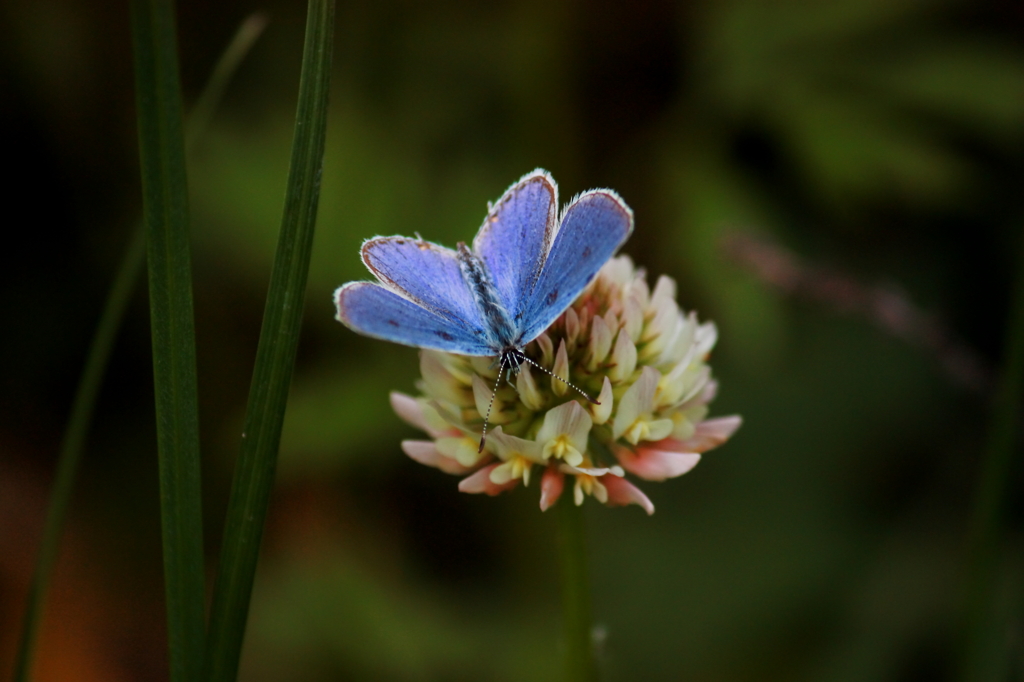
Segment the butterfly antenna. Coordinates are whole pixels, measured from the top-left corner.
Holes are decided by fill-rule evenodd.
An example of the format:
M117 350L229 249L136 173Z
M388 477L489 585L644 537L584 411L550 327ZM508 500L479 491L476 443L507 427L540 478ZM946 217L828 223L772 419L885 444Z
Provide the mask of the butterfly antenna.
M584 391L567 380L561 377L530 359L522 355L522 360L564 383L568 386L576 391L586 398L590 402L596 405L600 405L600 402Z
M499 367L498 375L496 380L484 419L482 434L478 450L478 454L483 452L485 445L488 422L495 398L496 392L501 380L504 366L504 357L502 357Z

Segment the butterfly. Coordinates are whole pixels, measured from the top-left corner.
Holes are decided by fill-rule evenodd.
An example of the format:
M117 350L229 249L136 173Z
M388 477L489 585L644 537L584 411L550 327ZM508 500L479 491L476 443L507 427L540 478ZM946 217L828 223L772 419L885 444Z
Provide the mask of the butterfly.
M405 345L471 356L495 356L501 371L518 372L523 362L531 362L522 350L556 320L580 294L633 231L633 212L613 190L595 189L579 194L558 214L558 187L548 172L537 169L515 183L492 205L470 248L461 241L454 250L420 239L397 236L369 238L361 247L362 261L378 281L349 282L334 292L338 320L360 334Z

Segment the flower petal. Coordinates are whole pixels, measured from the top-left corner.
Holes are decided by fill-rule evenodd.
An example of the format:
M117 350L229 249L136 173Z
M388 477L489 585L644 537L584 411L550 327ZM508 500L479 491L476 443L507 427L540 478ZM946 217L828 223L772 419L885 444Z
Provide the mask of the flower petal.
M629 379L636 368L637 358L637 349L627 329L623 327L619 332L611 358L612 362L608 375L614 382L618 383Z
M560 342L551 371L553 375L550 379L552 390L556 396L564 396L569 389L567 382L569 381L569 364L565 341L563 338Z
M421 352L420 363L421 372L428 394L437 399L452 403L461 407L468 407L473 404L471 391L467 391L469 383L469 378L454 374L444 353L437 351L425 350Z
M692 437L695 432L695 428L693 423L687 416L685 412L677 412L672 415L675 426L671 435L671 440L684 441Z
M572 446L581 452L585 451L587 446L587 438L592 427L593 421L589 414L580 405L577 401L573 400L548 411L543 424L536 437L537 442L544 445L563 436L567 438Z
M658 345L662 346L660 355L653 364L675 364L687 359L693 355L693 341L698 325L695 313L691 313L687 316L683 316L676 306L671 316L672 319L661 318L661 324L672 327L672 331L659 339L655 338L648 344L652 352L645 357L653 357ZM656 317L652 326L658 323L659 317ZM659 316L669 314L660 312Z
M652 320L645 325L644 332L640 340L643 347L638 359L658 365L668 364L679 359L683 355L680 351L680 332L685 326L684 319L677 309L669 309L665 308L656 311ZM651 361L657 358L655 362Z
M697 354L697 358L702 360L706 357L717 342L718 333L716 325L712 322L707 322L699 326L696 332L695 339Z
M621 255L610 260L606 264L600 271L601 278L616 286L624 286L630 282L635 276L635 270L634 265L629 257L625 255Z
M415 398L393 390L389 395L392 408L401 419L410 425L422 431L427 432L428 428L424 418L422 406Z
M583 337L588 337L590 330L590 326L592 318L592 309L587 305L583 305L577 312L580 328L580 335Z
M468 436L439 437L435 442L435 447L442 456L455 460L464 467L473 468L485 457L489 457L488 452L480 453L478 441Z
M422 464L437 468L446 473L460 475L472 471L472 467L465 466L456 460L441 454L437 449L436 445L433 441L403 440L401 444L402 450L412 459Z
M541 490L540 505L541 510L545 511L555 504L560 497L564 487L564 475L554 467L548 467L542 476L540 486Z
M613 410L614 402L613 392L610 380L606 375L602 389L597 399L598 404L591 404L590 406L593 422L596 424L603 424L607 422ZM595 318L596 322L599 318Z
M516 381L516 386L518 394L524 406L533 411L540 411L545 405L544 397L532 376L531 367L530 363L524 363L520 368Z
M624 472L621 466L603 467L579 467L563 464L558 467L561 472L571 474L583 474L592 477L599 477L611 473L618 476L623 476Z
M692 399L693 402L706 404L713 401L717 395L718 387L718 382L711 378L702 390L701 394Z
M660 441L671 435L676 427L676 423L672 418L654 420L648 415L641 415L626 431L622 436L626 440L633 445L637 445L642 441Z
M498 368L494 358L486 356L471 356L465 359L468 361L473 373L480 375L485 381L485 383L493 384L498 375Z
M492 482L490 478L491 472L500 465L496 463L487 466L479 470L475 473L459 482L458 489L462 492L473 494L484 493L490 496L494 496L513 488L519 483L519 479L514 479L503 485L498 485Z
M518 456L531 461L539 463L543 461L541 444L536 441L528 440L505 434L499 425L488 437L488 442L499 458L506 461Z
M651 304L655 307L660 307L664 305L675 305L676 293L676 284L673 279L665 275L660 275L650 298Z
M424 431L433 438L437 438L443 435L452 435L458 432L458 427L456 423L448 423L443 416L435 406L399 392L391 392L390 397L390 402L393 409L402 420L414 427Z
M546 367L552 366L554 358L554 348L553 343L547 333L543 333L535 340L540 348L542 353L542 357L540 362L541 366Z
M491 482L500 486L507 483L515 478L513 462L507 461L492 469L489 475Z
M626 391L619 403L613 424L613 438L618 439L634 424L641 415L652 410L654 393L661 375L654 367L646 366L642 371L640 378Z
M630 295L625 302L624 309L622 314L623 326L623 330L626 331L630 339L634 344L639 341L643 330L644 314L642 307L642 303L636 296Z
M705 420L697 424L693 435L685 440L675 441L672 449L700 453L714 448L722 444L732 436L742 423L742 417L737 415L723 417Z
M650 289L646 280L646 273L642 271L635 272L633 277L626 285L623 290L627 297L632 297L638 302L642 310L648 306L650 301Z
M512 418L506 410L505 402L500 398L498 388L502 380L497 378L495 385L488 385L479 375L475 374L472 377L472 384L475 406L481 417L485 417L489 413L488 421L492 424L500 424L507 423Z
M691 363L684 361L678 364L660 379L656 393L655 406L664 407L683 404L687 398L691 398L699 392L710 378L710 369L701 363Z
M617 476L607 475L601 479L607 492L608 506L625 506L631 504L636 504L644 509L651 516L654 512L654 505L646 495L638 488L625 479Z
M570 307L565 311L564 318L566 340L570 348L575 348L581 329L579 317L574 308Z
M675 424L671 418L652 420L647 423L647 433L644 440L649 441L659 441L667 437L674 431Z
M636 451L626 448L620 448L616 450L616 456L624 469L646 480L661 481L685 474L695 466L702 459L700 454L657 449L656 447L640 447Z
M614 341L614 337L620 326L619 320L615 310L609 309L603 317L605 323L613 337L611 341Z
M592 322L586 362L586 366L587 370L592 372L596 370L607 358L612 346L613 338L612 332L609 327L604 318L596 315Z
M707 365L700 364L697 371L692 376L687 378L689 385L685 394L679 402L685 404L701 393L710 379L711 371Z

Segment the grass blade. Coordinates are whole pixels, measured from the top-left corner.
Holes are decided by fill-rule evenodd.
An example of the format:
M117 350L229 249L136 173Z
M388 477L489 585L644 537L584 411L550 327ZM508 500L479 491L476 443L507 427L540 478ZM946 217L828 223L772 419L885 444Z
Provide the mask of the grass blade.
M145 242L142 230L137 230L120 265L88 352L86 362L73 401L71 413L58 456L54 483L36 564L30 585L15 664L13 681L25 682L30 678L31 664L49 580L57 554L60 537L77 474L85 440L92 420L97 397L123 316L144 263Z
M57 459L55 479L36 563L29 589L15 661L13 682L26 682L30 679L31 667L49 581L56 558L63 526L98 394L126 308L144 265L146 252L144 228L140 222L122 259L92 340L74 398L68 423ZM265 27L266 20L263 14L253 14L244 21L223 53L189 117L186 127L186 146L189 151L205 131L226 87L243 59Z
M995 603L998 588L1003 522L1010 491L1015 455L1019 454L1018 439L1024 395L1024 234L1021 234L1014 286L1011 293L1003 351L1002 369L994 401L985 452L975 495L969 550L967 597L966 630L963 643L962 679L972 682L1009 679L1010 636Z
M184 138L173 4L168 0L133 0L131 4L144 221L148 250L148 267L165 585L171 682L195 681L201 671L204 640L204 587L197 390Z
M280 437L298 341L317 210L324 144L334 25L334 0L309 0L308 13L296 121L282 226L270 283L244 425L241 451L233 482L213 600L203 679L221 682L236 680L261 538L276 467Z
M256 12L246 18L239 27L231 41L222 53L198 100L194 104L188 118L185 133L186 152L191 153L197 141L205 132L213 115L219 106L225 90L241 63L265 28L267 23L266 15L260 12Z

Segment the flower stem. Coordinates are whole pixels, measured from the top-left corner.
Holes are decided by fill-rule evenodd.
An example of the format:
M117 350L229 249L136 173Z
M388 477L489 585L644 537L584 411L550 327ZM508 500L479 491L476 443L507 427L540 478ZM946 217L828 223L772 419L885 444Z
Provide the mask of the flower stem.
M558 504L559 542L559 558L561 573L563 616L563 633L565 650L564 675L565 682L592 682L598 678L593 654L590 591L586 552L585 527L582 508L575 505L571 494L564 494Z

